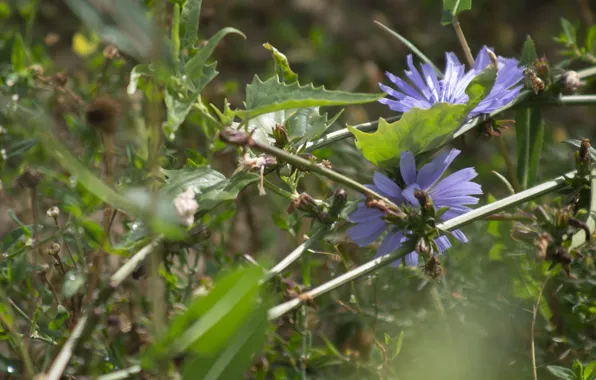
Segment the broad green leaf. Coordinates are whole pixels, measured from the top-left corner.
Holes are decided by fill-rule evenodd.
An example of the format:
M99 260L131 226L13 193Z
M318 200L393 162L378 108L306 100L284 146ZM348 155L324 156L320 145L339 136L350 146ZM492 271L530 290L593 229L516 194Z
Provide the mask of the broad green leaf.
M247 186L259 180L259 174L248 172L240 172L232 177L231 179L224 182L219 183L218 186L207 191L199 197L200 213L204 213L212 209L222 203L222 202L234 200L243 189Z
M170 358L184 352L190 352L203 356L212 356L218 353L234 336L251 317L257 309L261 308L257 303L259 296L259 281L262 275L262 268L254 266L235 270L220 278L206 296L195 298L184 313L173 319L165 336L161 338L149 350L143 362L150 367L154 358Z
M225 380L242 379L253 360L253 355L259 352L265 343L267 323L265 309L261 307L260 310L256 311L250 320L242 326L232 339L226 344L224 349L217 356L211 357L200 357L194 360L190 360L185 366L183 376L183 380L192 380L196 379L209 380Z
M384 94L351 93L347 92L326 90L323 86L314 88L313 84L302 86L297 82L290 84L281 83L278 76L273 77L264 82L255 76L252 83L247 85L246 94L246 105L247 109L235 111L237 115L245 119L280 110L294 109L307 107L326 106L333 106L355 104L360 104L372 102L382 98Z
M596 378L596 370L595 372L596 366L596 361L592 361L592 362L586 365L584 369L584 376L583 380L592 380Z
M286 84L290 84L298 80L298 75L291 70L287 57L270 44L266 42L263 46L272 53L275 65L275 71L279 78Z
M575 380L576 378L572 370L569 369L564 367L552 365L550 365L546 367L549 372L554 376L559 379L568 380Z
M517 162L517 174L518 182L523 190L526 188L528 183L528 174L530 158L530 119L531 110L528 106L517 110L515 119Z
M537 106L530 107L529 137L529 156L527 180L527 187L533 187L536 183L544 139L544 122L542 117L541 108Z
M11 60L13 71L20 71L24 70L27 64L27 56L25 48L24 42L20 34L16 34L12 47Z
M202 0L186 0L182 9L180 21L180 32L181 48L186 49L195 44L198 34L201 6Z
M209 39L205 46L200 49L198 53L187 62L185 69L187 77L193 80L200 75L202 69L220 41L227 35L232 33L241 35L243 38L247 38L242 32L234 28L227 27L222 29Z
M528 34L525 41L523 46L520 60L520 64L526 66L531 64L537 59L537 55L536 48L534 42Z
M196 194L200 195L207 191L218 187L222 185L222 183L227 183L228 179L221 173L209 167L205 166L206 167L194 168L186 168L178 170L168 170L162 169L162 172L167 176L166 180L167 184L161 190L174 197L191 187Z
M398 158L403 151L409 150L415 155L438 147L445 143L453 132L459 128L467 113L467 105L455 105L444 103L436 103L431 108L426 110L415 108L403 114L400 120L393 123L387 123L384 119L380 118L377 131L370 133L366 133L349 126L348 127L356 138L356 146L368 160L377 165L385 165Z
M441 21L442 25L446 25L452 22L453 18L463 11L470 10L472 9L472 0L443 0L443 13Z
M403 342L404 336L404 331L401 331L401 332L397 340L396 341L393 352L391 360L395 359L400 353Z
M563 33L565 37L567 42L571 44L576 44L577 42L577 34L575 26L569 21L565 18L561 18L561 26L563 30Z
M467 108L470 112L478 105L478 103L488 95L492 89L497 75L497 69L492 66L485 69L473 79L467 87L465 91L468 96L468 100L466 104Z

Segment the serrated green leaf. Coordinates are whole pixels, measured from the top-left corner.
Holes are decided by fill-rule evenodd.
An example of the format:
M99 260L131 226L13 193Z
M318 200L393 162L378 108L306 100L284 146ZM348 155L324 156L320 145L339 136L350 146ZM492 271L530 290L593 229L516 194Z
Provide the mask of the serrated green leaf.
M535 185L537 178L544 139L544 121L542 117L541 108L538 106L534 106L530 109L529 136L529 156L527 180L527 186L530 187Z
M180 20L180 32L181 48L186 49L192 46L197 40L198 33L202 0L187 0L182 8Z
M24 42L20 34L16 34L12 47L11 60L13 71L20 71L24 70L26 66L27 56L25 48Z
M436 103L429 109L424 110L415 108L403 114L401 119L393 123L387 123L384 119L380 118L377 131L370 133L363 132L349 126L348 127L356 138L356 146L368 160L377 165L385 165L389 164L400 156L401 152L409 150L415 155L440 146L446 142L451 134L459 128L467 114L467 105L455 105L444 103Z
M187 77L194 81L201 73L201 71L219 43L225 36L232 33L240 35L244 38L247 38L242 32L234 28L227 27L222 29L209 39L205 46L202 47L197 54L186 63L185 69Z
M537 58L537 54L534 41L532 39L528 34L523 46L520 60L520 64L526 66L532 64Z
M287 57L270 44L266 42L263 46L272 53L275 65L275 71L279 78L281 78L284 83L289 84L298 81L298 75L291 70Z
M291 84L287 84L281 83L277 75L264 82L255 75L252 83L247 85L246 94L246 110L239 110L235 111L236 115L245 119L276 111L309 107L326 106L332 106L369 103L382 98L384 94L350 93L348 92L326 90L323 86L315 88L312 84L301 86L297 81Z
M472 9L472 0L443 0L443 13L441 21L442 25L446 25L452 22L453 18L463 11L470 10Z
M561 25L563 32L564 37L565 37L567 42L571 44L576 44L577 42L577 34L575 26L569 21L565 18L561 18Z
M200 211L203 214L224 202L234 200L245 187L259 180L259 175L255 173L245 172L240 172L232 177L231 179L224 182L219 183L217 187L212 188L208 191L207 191L199 197Z
M567 368L559 366L551 365L550 365L546 367L549 372L554 376L559 379L568 380L575 380L574 372Z

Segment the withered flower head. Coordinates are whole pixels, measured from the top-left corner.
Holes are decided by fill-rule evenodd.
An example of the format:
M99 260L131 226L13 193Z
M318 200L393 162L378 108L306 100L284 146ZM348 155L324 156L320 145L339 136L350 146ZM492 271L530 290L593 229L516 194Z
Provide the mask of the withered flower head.
M93 128L97 129L106 134L112 134L116 131L117 125L117 118L120 112L120 104L108 95L101 95L93 100L88 106L86 110L86 117L87 121Z
M25 169L25 171L17 178L17 182L21 188L34 188L38 185L41 180L41 173L40 173L33 169Z

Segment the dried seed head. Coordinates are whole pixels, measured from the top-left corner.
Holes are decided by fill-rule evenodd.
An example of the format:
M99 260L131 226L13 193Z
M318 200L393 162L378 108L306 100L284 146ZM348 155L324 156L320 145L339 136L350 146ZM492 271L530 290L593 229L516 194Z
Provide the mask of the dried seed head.
M21 188L33 188L37 187L42 178L42 174L33 169L25 169L25 171L17 178L17 182Z
M591 146L590 141L588 138L584 138L581 143L579 151L579 157L582 162L587 162L590 158L590 148Z
M114 134L117 127L117 118L120 112L120 105L111 96L103 95L94 99L88 106L86 110L86 117L87 121L93 128L97 129L106 134Z
M441 266L441 264L439 260L436 256L433 255L428 261L425 265L424 270L425 270L425 274L434 279L440 278L443 274L443 270Z
M50 207L46 212L46 213L49 217L56 218L60 213L60 211L58 207L56 206L52 206L54 207Z
M61 248L59 244L57 243L53 243L46 249L46 253L52 256L55 256L59 254L61 250Z
M111 60L119 57L119 52L117 48L113 45L109 45L105 47L103 51L103 55L105 59Z
M191 226L194 222L194 214L198 211L199 207L198 203L195 199L195 193L193 189L189 187L182 193L178 195L174 201L175 208L178 215L182 221L186 226Z

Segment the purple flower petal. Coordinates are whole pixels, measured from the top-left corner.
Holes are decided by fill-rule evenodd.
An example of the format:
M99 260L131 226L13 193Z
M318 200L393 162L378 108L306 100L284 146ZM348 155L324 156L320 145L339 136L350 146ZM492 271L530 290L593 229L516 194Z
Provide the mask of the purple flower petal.
M389 232L382 242L379 246L376 253L375 257L380 257L395 251L400 247L403 240L405 240L403 235L401 231L397 231L395 232Z
M453 231L452 234L456 239L463 243L467 243L468 241L467 237L458 229Z
M361 247L366 246L370 244L376 240L387 228L387 224L382 220L365 223L361 223L349 229L347 233L352 239L355 243Z
M381 194L388 197L392 197L400 199L401 197L401 190L397 184L388 178L384 175L378 172L375 172L373 178L374 183L381 192ZM396 203L401 203L400 201Z
M358 206L356 210L349 215L349 219L353 222L358 223L368 222L378 220L382 218L384 214L381 210L374 208L370 208L366 207L365 203L361 202Z
M419 261L419 257L418 253L414 252L411 252L405 256L405 260L406 266L412 267L416 267L417 266Z
M453 149L449 152L443 152L438 155L429 163L422 167L418 174L416 182L421 188L427 190L435 184L443 174L456 157L461 151Z
M442 253L452 246L451 245L451 244L446 236L443 235L435 239L434 240L437 245L438 248L440 253Z
M400 162L400 170L401 174L406 186L408 186L416 182L416 166L414 156L410 151L406 151L401 153Z

